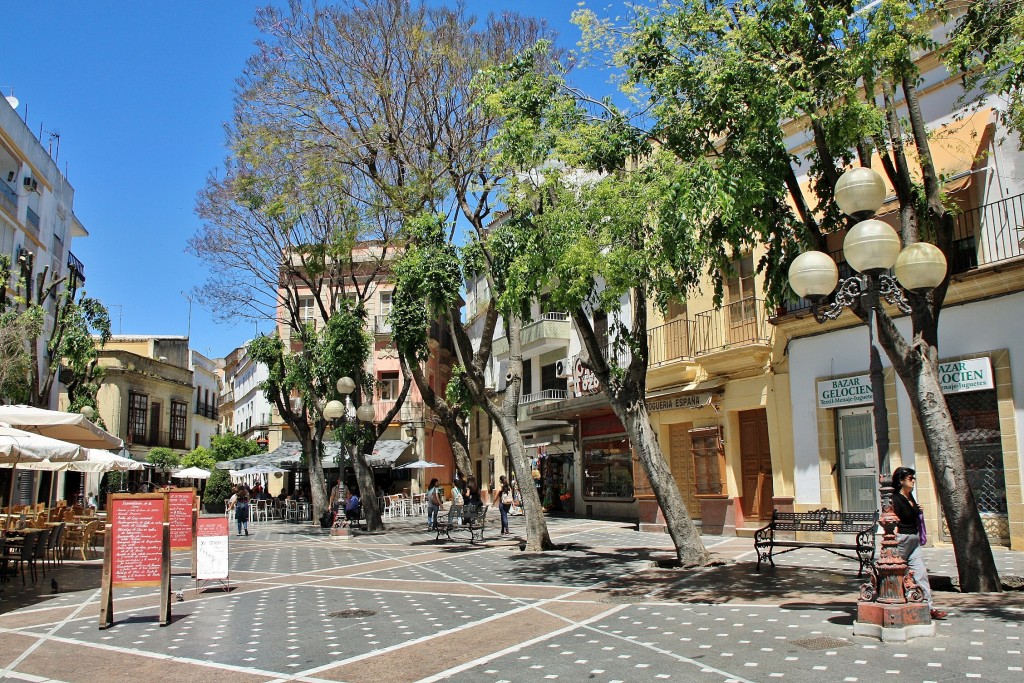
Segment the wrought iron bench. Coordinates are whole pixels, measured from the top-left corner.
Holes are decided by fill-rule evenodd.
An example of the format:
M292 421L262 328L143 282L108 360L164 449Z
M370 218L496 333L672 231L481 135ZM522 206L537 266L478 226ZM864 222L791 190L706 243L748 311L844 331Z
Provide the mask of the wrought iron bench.
M771 522L755 532L754 545L758 557L757 568L759 572L762 561L768 560L774 568L774 556L803 548L816 548L858 561L860 565L858 575L862 577L864 568L873 562L875 553L875 536L879 515L878 511L872 512L842 512L823 508L813 512L782 512L774 509ZM814 540L801 540L798 535L807 533L853 534L853 542L836 540L834 536L832 541ZM777 532L793 532L793 538L777 538Z
M452 505L449 509L445 518L438 518L436 525L436 540L440 540L442 535L452 541L452 533L469 532L469 539L472 544L478 539L482 541L486 522L486 517L489 506L468 506Z

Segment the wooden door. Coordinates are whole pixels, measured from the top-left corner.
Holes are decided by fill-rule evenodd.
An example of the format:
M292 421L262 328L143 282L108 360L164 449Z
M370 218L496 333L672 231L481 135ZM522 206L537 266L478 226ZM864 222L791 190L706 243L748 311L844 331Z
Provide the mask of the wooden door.
M692 427L692 423L669 424L670 437L669 441L670 467L672 474L681 493L688 512L691 518L700 519L702 513L700 504L696 495L694 465L691 449L689 431Z
M743 493L742 498L742 507L745 517L755 519L770 519L773 507L773 489L772 468L767 419L767 415L764 409L739 412L740 450Z

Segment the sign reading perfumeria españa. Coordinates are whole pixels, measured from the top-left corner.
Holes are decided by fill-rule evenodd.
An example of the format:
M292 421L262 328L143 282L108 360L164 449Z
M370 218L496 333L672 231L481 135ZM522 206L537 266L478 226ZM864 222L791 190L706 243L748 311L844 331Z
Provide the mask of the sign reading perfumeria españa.
M939 379L944 394L984 390L994 388L993 375L989 356L980 358L943 363L939 363ZM869 375L865 374L846 378L826 380L817 382L818 406L822 408L837 408L871 403L873 398Z
M694 409L700 408L710 404L712 400L712 395L709 391L704 393L684 395L673 398L659 399L654 399L647 401L646 405L649 413L650 412L683 408Z

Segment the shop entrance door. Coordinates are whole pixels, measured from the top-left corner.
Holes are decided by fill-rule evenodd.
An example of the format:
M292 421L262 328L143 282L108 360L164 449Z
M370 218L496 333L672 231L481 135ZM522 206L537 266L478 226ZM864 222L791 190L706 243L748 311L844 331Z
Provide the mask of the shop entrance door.
M842 508L844 512L872 512L879 508L877 458L873 425L872 407L857 407L839 410L836 414L841 483Z
M689 431L692 427L692 422L669 425L670 437L670 468L691 518L697 519L701 518L702 512L699 501L696 495L694 461L691 448L691 442Z
M742 506L744 516L749 519L771 519L773 507L773 477L766 409L739 411L740 449L743 493Z

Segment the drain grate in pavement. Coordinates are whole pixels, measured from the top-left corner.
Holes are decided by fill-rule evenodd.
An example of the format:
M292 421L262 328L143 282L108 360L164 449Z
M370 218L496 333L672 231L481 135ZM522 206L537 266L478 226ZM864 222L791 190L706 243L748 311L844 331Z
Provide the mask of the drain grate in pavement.
M376 615L376 611L355 608L351 608L340 611L328 613L328 617L349 619L367 617Z
M851 646L853 643L848 640L824 636L791 641L792 644L797 645L810 650L827 650L840 647Z

